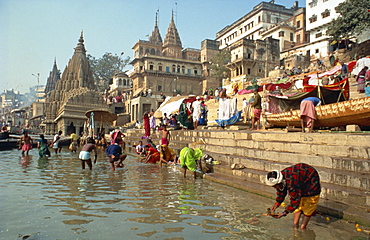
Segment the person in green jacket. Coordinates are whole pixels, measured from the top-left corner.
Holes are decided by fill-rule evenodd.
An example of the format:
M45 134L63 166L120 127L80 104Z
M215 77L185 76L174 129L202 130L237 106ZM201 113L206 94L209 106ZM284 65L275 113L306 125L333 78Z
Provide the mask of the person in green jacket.
M201 148L192 149L188 147L184 147L180 152L180 165L183 169L184 167L184 178L186 177L186 173L187 169L188 169L193 172L194 172L194 179L196 179L196 173L197 165L197 161L199 161L200 170L201 170L203 174L203 171L200 159L203 155L203 152Z

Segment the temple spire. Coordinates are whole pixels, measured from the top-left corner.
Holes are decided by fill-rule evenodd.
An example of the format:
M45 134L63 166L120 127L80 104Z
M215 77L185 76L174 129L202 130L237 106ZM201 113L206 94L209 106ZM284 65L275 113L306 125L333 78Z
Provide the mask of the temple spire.
M83 30L82 29L79 40L78 41L77 47L75 49L75 53L80 52L80 53L84 53L85 55L86 51L84 44L83 34Z
M158 18L159 8L156 12L155 25L151 35L149 39L149 42L156 45L162 45L163 43L162 38L159 31L158 24Z
M172 15L170 24L168 28L164 42L164 47L169 46L182 47L182 45L180 37L174 21L174 13L172 9Z

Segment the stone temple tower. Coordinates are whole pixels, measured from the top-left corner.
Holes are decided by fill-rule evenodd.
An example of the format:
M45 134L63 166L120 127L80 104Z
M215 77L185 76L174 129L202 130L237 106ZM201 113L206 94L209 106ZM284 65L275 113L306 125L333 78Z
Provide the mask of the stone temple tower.
M56 83L60 78L61 74L59 69L58 68L56 63L56 59L54 60L54 64L52 70L51 72L50 70L49 78L48 76L47 83L45 88L45 92L46 96L49 96L50 92L55 89Z
M46 108L45 112L46 118L44 122L45 124L45 134L53 134L59 131L63 131L64 136L74 132L78 134L82 132L87 117L85 115L86 111L98 109L110 110L101 95L96 91L93 76L86 55L86 50L84 44L83 33L81 33L77 46L71 59L63 72L62 76L56 83L55 89L51 91L46 101ZM108 126L104 126L107 132Z
M172 12L172 16L171 21L166 34L163 45L163 56L170 57L178 58L182 58L182 52L183 48L182 47L182 43L177 29L174 20L174 16Z

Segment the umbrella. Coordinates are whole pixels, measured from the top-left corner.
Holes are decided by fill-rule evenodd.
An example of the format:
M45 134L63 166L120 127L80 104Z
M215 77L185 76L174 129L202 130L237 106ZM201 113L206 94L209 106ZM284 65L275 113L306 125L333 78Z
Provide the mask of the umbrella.
M94 110L90 110L85 113L85 114L89 119L92 114L93 116L95 121L97 121L111 123L116 120L117 120L117 115L106 110L101 109L98 109Z

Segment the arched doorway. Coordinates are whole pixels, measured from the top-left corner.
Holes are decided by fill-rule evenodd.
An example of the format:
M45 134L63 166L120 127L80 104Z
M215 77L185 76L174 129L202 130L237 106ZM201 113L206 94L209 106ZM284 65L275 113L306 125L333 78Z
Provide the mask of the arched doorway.
M76 133L76 128L73 123L72 121L69 126L68 125L66 135L69 135L73 133Z

